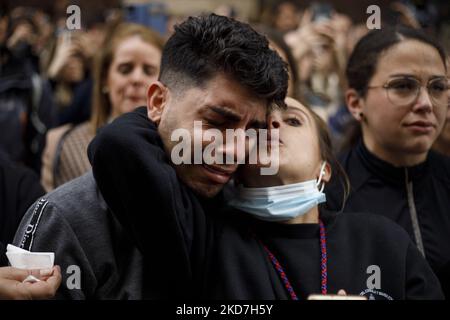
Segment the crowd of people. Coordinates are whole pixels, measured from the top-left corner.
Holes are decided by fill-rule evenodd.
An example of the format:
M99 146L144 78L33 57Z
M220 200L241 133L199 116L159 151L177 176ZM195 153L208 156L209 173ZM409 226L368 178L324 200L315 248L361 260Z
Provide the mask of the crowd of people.
M307 299L311 294L361 296L371 299L449 299L450 293L450 54L440 39L435 39L436 26L428 24L402 1L392 4L379 29L370 30L326 3L315 3L305 8L296 1L284 0L267 9L270 14L253 23L242 22L234 9L182 18L176 25L168 25L166 35L116 15L88 20L81 30L66 30L62 19L55 19L39 8L0 6L0 299L157 299L180 298L229 299ZM170 157L176 145L171 133L182 128L195 137L194 124L201 120L204 127L224 133L229 129L279 130L279 171L273 175L261 175L262 160L255 164L175 164ZM12 244L32 252L55 252L55 268L47 270L22 270L7 265L6 244ZM224 146L219 150L225 158L237 158L235 149ZM70 282L70 267L76 265L80 278L75 284ZM382 280L369 285L370 269L380 273ZM30 274L41 280L33 283L25 280Z

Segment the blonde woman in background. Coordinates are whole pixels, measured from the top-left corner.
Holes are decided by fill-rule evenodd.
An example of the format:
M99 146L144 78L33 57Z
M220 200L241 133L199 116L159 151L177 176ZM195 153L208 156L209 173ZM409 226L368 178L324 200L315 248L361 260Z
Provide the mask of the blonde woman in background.
M91 168L86 153L88 144L95 135L98 129L121 114L131 111L138 106L146 104L146 98L147 84L155 80L158 76L162 49L164 44L162 38L155 32L144 26L128 23L121 23L106 36L103 48L96 58L94 69L94 81L91 120L75 126L67 125L53 129L48 133L46 148L43 155L43 163L41 175L41 182L47 192L64 183L82 175Z

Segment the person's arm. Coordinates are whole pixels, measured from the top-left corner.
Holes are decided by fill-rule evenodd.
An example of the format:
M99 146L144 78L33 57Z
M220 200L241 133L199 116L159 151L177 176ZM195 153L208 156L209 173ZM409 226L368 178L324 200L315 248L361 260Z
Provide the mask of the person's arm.
M405 292L407 300L438 300L445 299L439 281L428 264L415 245L411 242L407 250L406 263L406 276L405 283L406 285Z
M62 271L62 284L56 293L55 299L86 299L94 296L98 286L98 281L94 272L95 268L91 263L88 253L80 242L70 223L65 219L60 208L51 203L43 197L32 206L31 206L25 215L16 233L13 244L26 250L34 252L55 252L55 263L61 267ZM68 272L74 268L69 266L75 266L76 270L80 271L78 275L75 275L76 272ZM85 229L91 226L84 226Z
M27 270L10 267L0 267L0 299L15 300L48 299L53 298L61 282L61 274L59 266L55 266L50 270ZM34 283L28 282L23 282L30 274L42 280Z
M165 152L155 124L148 119L146 109L141 108L133 112L123 115L102 129L90 145L88 151L96 182L108 206L145 256L150 257L163 264L166 273L173 277L187 279L190 273L190 259L192 239L204 231L203 212L197 200L190 190L179 182L174 169L170 164Z

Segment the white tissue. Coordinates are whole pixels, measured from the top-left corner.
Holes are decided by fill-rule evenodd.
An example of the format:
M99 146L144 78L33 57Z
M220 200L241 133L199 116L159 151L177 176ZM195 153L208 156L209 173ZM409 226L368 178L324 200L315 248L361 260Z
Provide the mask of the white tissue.
M31 252L20 248L8 243L6 255L8 258L10 265L13 267L21 269L51 269L54 265L54 252Z

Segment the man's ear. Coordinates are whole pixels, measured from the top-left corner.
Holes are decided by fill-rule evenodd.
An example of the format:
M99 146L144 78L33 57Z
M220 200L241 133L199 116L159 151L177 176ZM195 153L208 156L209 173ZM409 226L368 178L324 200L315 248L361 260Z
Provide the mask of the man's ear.
M357 91L353 89L347 89L345 95L346 103L349 111L355 119L359 122L363 121L363 103L362 99Z
M167 103L168 95L168 90L166 86L159 81L151 83L147 92L147 110L148 116L152 121L158 125L161 119L162 113Z

